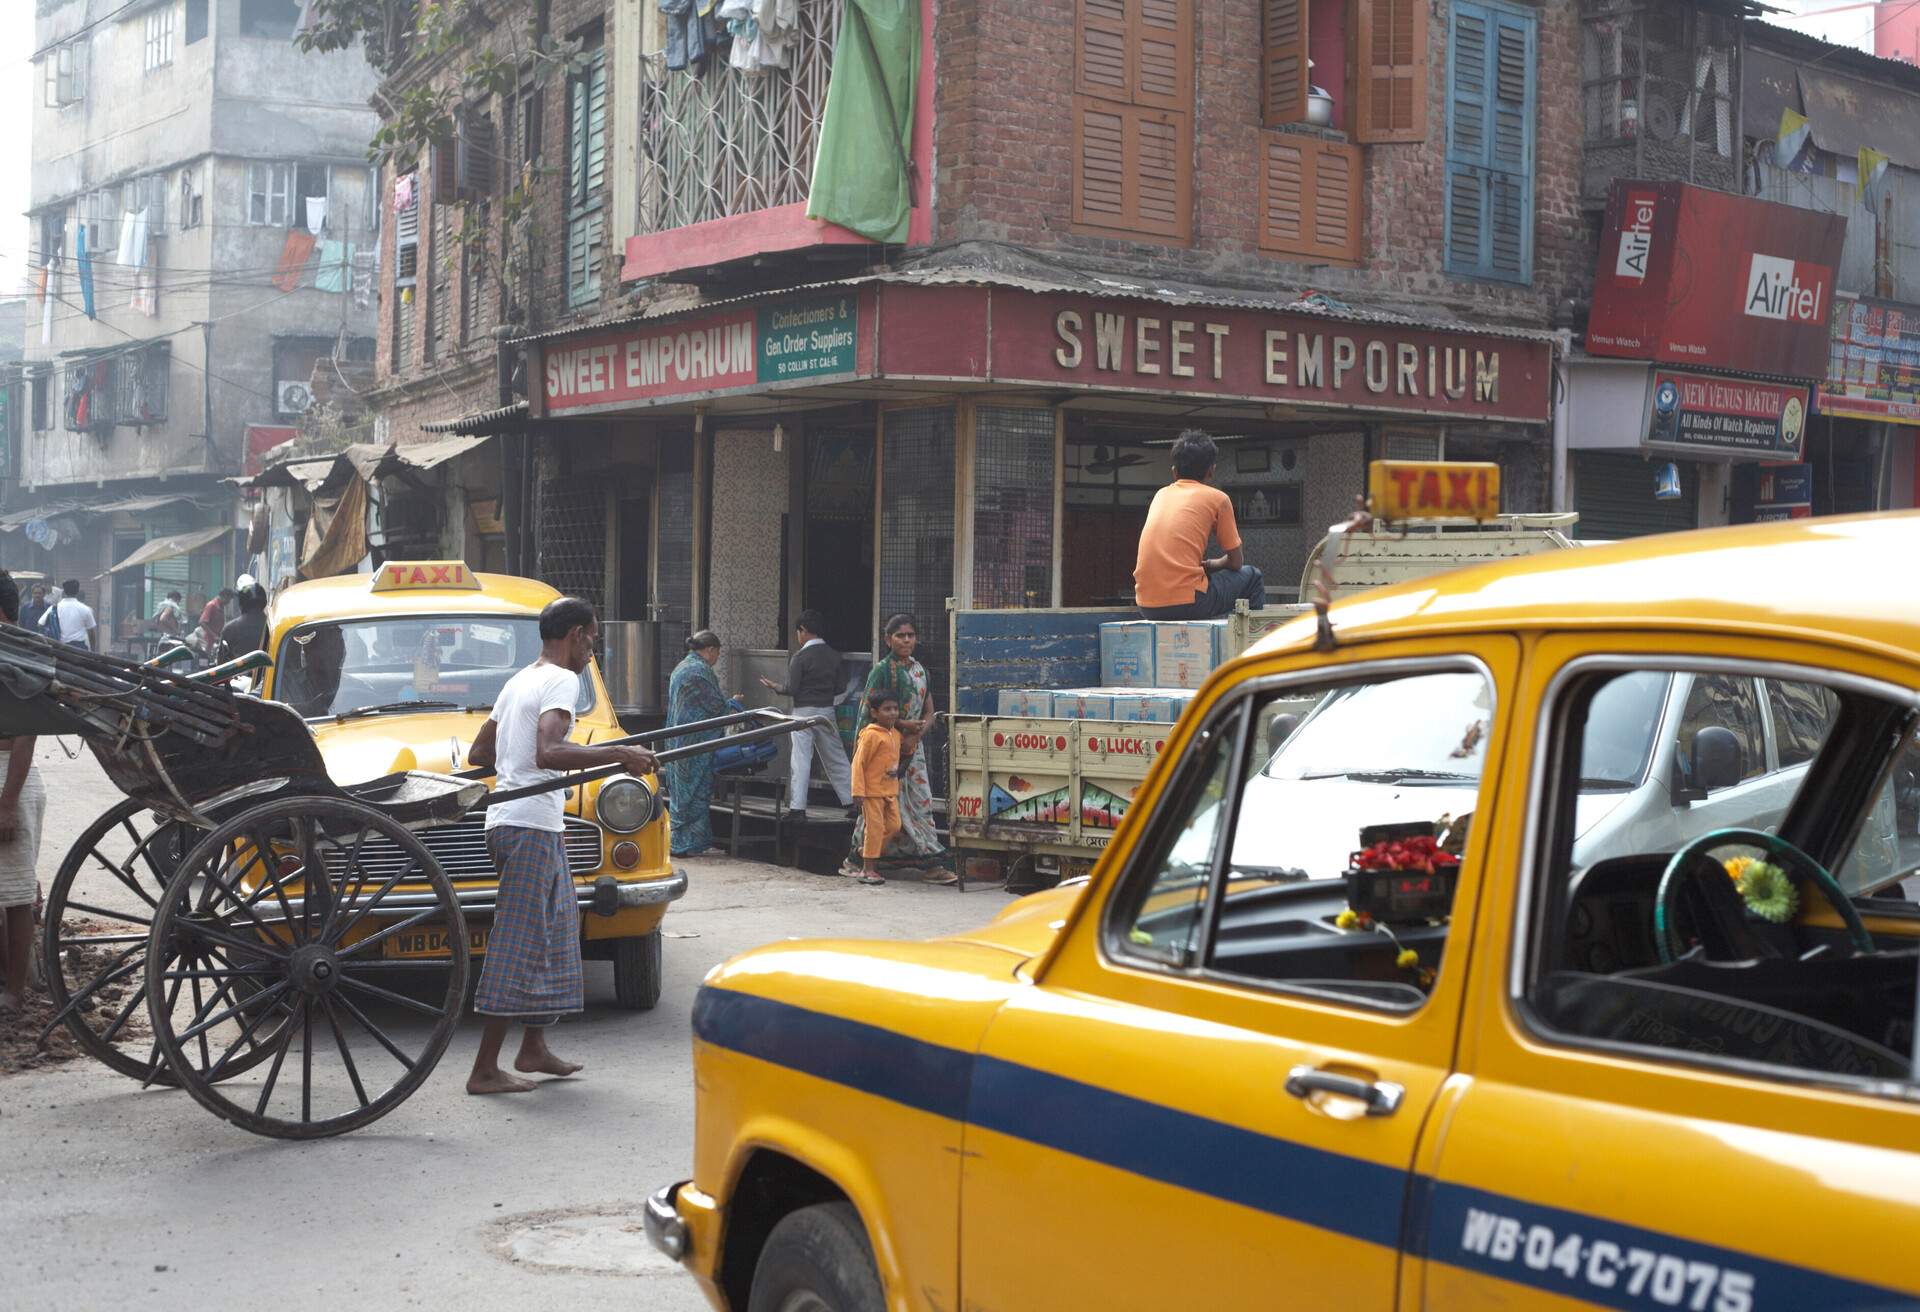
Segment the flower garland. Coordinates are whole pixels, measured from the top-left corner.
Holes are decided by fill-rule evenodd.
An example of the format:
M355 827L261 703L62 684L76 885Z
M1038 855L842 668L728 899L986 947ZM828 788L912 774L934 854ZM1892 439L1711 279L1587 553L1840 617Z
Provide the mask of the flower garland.
M1741 856L1728 859L1724 864L1724 869L1741 895L1749 911L1760 918L1775 924L1786 924L1795 917L1799 908L1799 893L1789 873L1781 866L1757 858Z

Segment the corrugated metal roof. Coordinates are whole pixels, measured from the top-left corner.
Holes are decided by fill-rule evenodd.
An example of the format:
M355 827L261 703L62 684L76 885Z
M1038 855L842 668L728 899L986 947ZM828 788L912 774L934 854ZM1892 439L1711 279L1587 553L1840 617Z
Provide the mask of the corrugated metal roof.
M64 515L95 516L122 512L133 513L185 502L205 505L190 494L151 494L131 496L120 496L104 500L68 499L44 503L38 506L0 515L0 532L12 532L37 519L48 519Z
M1201 307L1232 308L1312 315L1338 321L1482 334L1529 341L1553 341L1551 331L1436 316L1421 316L1350 303L1309 289L1238 288L1154 278L1134 278L1056 265L1014 250L973 242L899 269L691 303L682 300L664 301L637 313L513 339L519 345L629 327L669 317L824 290L886 284L917 286L975 286L1047 294L1076 294Z
M424 432L469 435L491 435L499 433L521 431L529 412L529 403L524 399L505 406L470 414L451 420L422 423L418 427Z

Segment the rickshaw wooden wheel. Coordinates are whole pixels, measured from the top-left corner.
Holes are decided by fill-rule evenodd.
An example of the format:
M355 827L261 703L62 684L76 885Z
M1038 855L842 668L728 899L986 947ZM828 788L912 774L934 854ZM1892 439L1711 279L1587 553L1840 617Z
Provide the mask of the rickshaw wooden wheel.
M254 807L216 826L186 855L153 921L152 940L179 953L220 951L219 963L203 972L169 968L168 953L148 949L147 993L155 1041L180 1084L209 1111L249 1131L273 1138L309 1139L341 1134L371 1123L398 1106L427 1079L449 1042L460 1016L468 968L468 934L453 886L417 836L374 808L346 799L286 798ZM243 998L217 1011L188 1014L163 1004L166 988L193 978ZM246 1046L251 1033L273 1031L268 1060L237 1078L223 1063ZM444 988L425 995L393 987L421 969L445 971ZM426 960L396 955L426 942L447 956Z
M47 896L42 945L48 991L69 1032L84 1051L117 1072L142 1081L171 1086L177 1081L144 1028L147 975L145 968L153 917L187 850L197 842L203 832L190 825L158 816L138 800L124 799L92 823L66 853ZM226 1003L225 996L199 979L173 981L173 1006L190 1005L206 1014ZM265 1026L226 1067L221 1076L239 1073L272 1055L267 1043L278 1035ZM219 948L199 947L188 970L224 955Z

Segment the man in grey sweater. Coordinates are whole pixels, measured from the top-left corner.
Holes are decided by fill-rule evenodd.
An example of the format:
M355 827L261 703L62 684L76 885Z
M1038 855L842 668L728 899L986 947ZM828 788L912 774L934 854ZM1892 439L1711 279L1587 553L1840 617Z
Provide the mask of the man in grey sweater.
M791 736L791 761L788 815L805 815L814 755L819 754L829 782L844 807L853 805L850 764L834 722L834 703L840 692L841 656L823 640L824 616L815 609L802 610L796 621L796 645L790 660L788 679L783 686L763 677L759 681L768 689L792 698L795 717L821 717L827 722Z

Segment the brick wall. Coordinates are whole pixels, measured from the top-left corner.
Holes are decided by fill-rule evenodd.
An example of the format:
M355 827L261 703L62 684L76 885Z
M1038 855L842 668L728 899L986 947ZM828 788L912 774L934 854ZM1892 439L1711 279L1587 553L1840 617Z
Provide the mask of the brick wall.
M505 324L516 334L564 327L604 316L621 293L614 237L619 228L608 215L608 260L598 301L569 308L565 274L567 130L567 82L564 67L527 63L550 70L536 84L543 90L539 156L535 161L531 202L518 226L510 232L498 199L483 211L477 204L451 206L445 227L450 237L463 231L470 215L486 240L484 266L469 278L458 249L436 247L429 178L422 166L418 272L412 313L418 316L411 357L395 366L395 230L390 202L397 170L390 163L384 175L377 360L380 388L374 403L388 419L391 440L405 442L435 436L419 432L419 422L444 419L499 405L495 379L496 326ZM555 41L566 41L600 25L608 60L608 113L613 114L613 85L620 73L612 58L613 4L608 0L549 0L547 30ZM509 60L528 46L523 23L493 24L431 74L434 84L452 88L473 57L489 49ZM481 106L497 123L499 193L510 191L520 155L514 124L504 122L499 100ZM455 261L446 281L445 329L439 352L430 359L429 308L437 268L450 256ZM609 121L610 141L624 136L622 125ZM511 267L504 298L501 271ZM404 85L412 74L404 70L396 81Z
M1169 276L1315 289L1386 308L1429 309L1519 323L1544 324L1555 301L1588 282L1591 258L1577 200L1579 176L1578 23L1576 0L1536 0L1540 16L1533 284L1527 288L1455 278L1445 274L1442 249L1448 0L1431 0L1427 140L1417 144L1365 146L1365 260L1359 269L1309 265L1263 254L1256 248L1257 167L1267 129L1260 128L1259 0L1216 0L1197 9L1193 237L1186 248L1105 239L1071 232L1074 38L1071 2L1039 7L1026 0L950 0L940 6L937 27L936 216L938 241L1001 240L1133 274L1148 266Z

